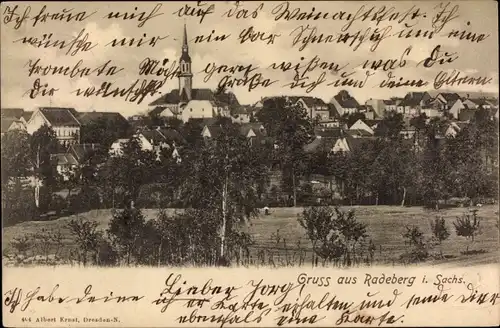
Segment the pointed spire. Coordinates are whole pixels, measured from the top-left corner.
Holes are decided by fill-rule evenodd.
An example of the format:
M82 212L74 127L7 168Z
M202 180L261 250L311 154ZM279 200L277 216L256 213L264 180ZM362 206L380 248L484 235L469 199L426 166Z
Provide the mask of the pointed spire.
M183 43L183 49L187 49L186 50L188 49L187 32L186 25L184 22L184 26Z

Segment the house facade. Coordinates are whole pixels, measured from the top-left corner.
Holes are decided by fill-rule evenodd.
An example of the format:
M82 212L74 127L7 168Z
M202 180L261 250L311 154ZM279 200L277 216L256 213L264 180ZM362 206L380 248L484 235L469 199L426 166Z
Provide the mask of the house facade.
M57 139L62 145L69 146L80 142L80 132L81 125L77 118L78 114L74 108L45 107L41 107L34 111L34 112L26 125L26 129L29 134L32 134L45 124L46 124L54 130Z
M430 104L432 99L428 92L408 92L399 105L397 105L397 112L403 114L404 116L411 117L417 116L421 113L424 108L430 108Z
M10 117L6 117L1 119L1 133L3 136L6 132L14 130L26 130L25 124L20 120Z
M339 115L342 116L346 114L352 114L357 112L360 105L355 98L350 95L347 91L341 90L337 95L332 98L330 102L334 105Z

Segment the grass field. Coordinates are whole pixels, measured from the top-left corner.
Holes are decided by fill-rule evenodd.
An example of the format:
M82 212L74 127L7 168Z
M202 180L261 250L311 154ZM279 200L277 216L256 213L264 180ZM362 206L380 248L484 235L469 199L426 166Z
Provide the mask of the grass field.
M402 235L405 231L405 226L418 226L429 237L431 233L430 222L438 215L445 219L450 235L436 251L442 250L449 258L445 260L431 260L431 264L442 264L456 266L468 266L491 263L499 263L499 245L498 206L489 205L478 208L478 215L482 218L480 232L471 249L484 250L483 254L467 255L460 254L470 242L456 235L452 222L469 209L459 208L445 209L438 212L424 209L419 207L375 206L365 206L343 207L342 210L354 209L358 220L367 225L367 231L377 248L378 263L393 264L406 249L405 243ZM298 240L311 254L309 242L302 227L297 223L297 214L302 212L302 208L276 208L271 210L271 215L261 215L244 228L250 233L255 241L255 248L271 248L276 247L275 236L277 232L285 241L292 249ZM23 235L45 231L62 231L64 248L68 249L75 246L73 238L65 226L75 216L70 216L51 221L33 221L25 222L3 229L2 250L4 254L11 252L10 242L15 238ZM105 230L111 218L111 210L94 210L78 215L85 219L97 221L100 229ZM156 217L157 210L148 209L143 211L147 219ZM174 214L173 208L170 213Z

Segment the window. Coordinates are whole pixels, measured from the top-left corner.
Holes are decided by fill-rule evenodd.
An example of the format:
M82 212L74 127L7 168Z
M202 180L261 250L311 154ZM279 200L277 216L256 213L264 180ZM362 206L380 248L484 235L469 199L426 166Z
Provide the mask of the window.
M192 110L194 109L190 108L190 112L194 111Z

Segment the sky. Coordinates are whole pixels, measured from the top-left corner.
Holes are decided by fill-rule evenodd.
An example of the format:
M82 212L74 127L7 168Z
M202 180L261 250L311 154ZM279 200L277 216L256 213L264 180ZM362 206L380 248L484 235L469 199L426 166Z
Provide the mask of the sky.
M45 13L54 13L72 9L72 13L86 12L90 16L82 21L64 22L50 19L51 15L33 25L44 4L24 2L2 3L1 48L1 107L20 107L31 110L38 106L69 106L81 111L117 111L127 116L146 111L149 103L162 95L148 96L139 104L118 98L80 97L71 92L78 88L99 87L104 80L125 88L139 77L139 64L147 57L158 60L178 61L181 53L183 26L187 28L192 66L194 88L215 88L223 75L215 75L208 82L204 82L206 64L227 65L254 65L264 78L279 81L267 87L258 87L250 91L244 86L230 88L242 104L253 104L265 96L284 95L310 95L328 101L342 89L348 90L361 103L371 98L380 99L403 95L409 91L432 91L433 79L441 71L451 74L454 70L462 75L492 78L491 84L483 86L466 85L446 87L446 90L498 92L498 41L497 4L493 1L462 1L449 4L447 8L457 7L451 19L433 39L415 38L402 39L393 36L382 41L374 52L368 49L374 44L366 41L356 50L343 43L311 43L301 51L291 43L299 28L307 26L316 27L318 34L339 34L346 21L327 19L305 21L276 19L287 4L289 11L318 12L343 12L355 14L358 10L386 6L395 12L403 12L414 6L419 7L421 15L415 20L383 22L355 21L346 32L354 33L361 31L391 28L391 34L404 28L404 24L418 22L412 29L432 30L431 18L437 14L440 2L427 1L417 2L348 2L304 2L264 1L256 18L223 17L225 12L236 7L234 2L220 2L205 2L201 8L205 9L213 4L213 13L206 15L200 24L200 16L179 16L176 12L187 5L196 9L197 2L164 2L160 4L151 2L87 2L60 2L46 3ZM394 76L410 79L425 79L431 83L425 88L399 88L391 89L377 87L388 73L379 70L372 76L363 88L337 87L323 83L307 94L305 89L284 87L286 83L293 82L294 71L283 72L269 68L272 63L308 61L317 56L323 61L344 66L359 79L364 79L366 70L358 66L366 60L379 60L398 59L410 45L412 50L404 56L407 65L392 72ZM74 66L81 59L84 66L94 68L109 60L124 70L111 77L93 76L70 78L66 76L28 76L29 63L38 60L40 65ZM67 49L37 47L18 41L25 37L41 38L43 34L52 34L51 40L73 40L83 30L94 47L87 51L80 51L73 56L67 54ZM251 26L257 31L280 34L272 45L262 41L240 43L238 36L242 30ZM140 37L144 35L164 38L152 46L145 44L140 47L116 47L104 46L114 39ZM457 59L452 62L425 68L422 63L437 45ZM488 38L479 43L442 36L453 29L489 34ZM150 13L156 7L156 17L147 20L140 29L138 19L104 18L109 12ZM27 93L37 78L58 90L50 97L39 94L32 100ZM193 42L196 36L209 34L213 29L218 34L231 34L226 40L198 43ZM329 82L340 78L340 74L318 69L306 74L312 82L324 71ZM18 29L14 29L16 16L9 17L7 13L17 6L18 19L29 8L28 18ZM170 79L159 91L163 94L179 86L177 79ZM240 2L240 8L246 9L250 13L260 6L260 2ZM233 77L242 78L242 73L238 73Z

